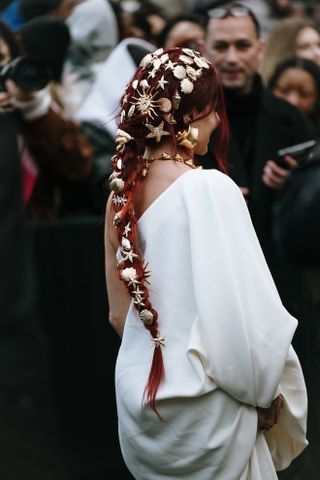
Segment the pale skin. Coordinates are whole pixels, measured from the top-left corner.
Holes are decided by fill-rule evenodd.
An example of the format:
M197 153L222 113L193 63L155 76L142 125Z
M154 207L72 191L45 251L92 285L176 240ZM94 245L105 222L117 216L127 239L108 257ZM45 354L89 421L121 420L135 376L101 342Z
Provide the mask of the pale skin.
M253 21L249 16L239 17L234 17L230 16L222 19L210 18L208 25L206 43L206 50L208 58L213 61L219 73L222 83L224 87L237 90L241 93L246 94L250 92L252 88L254 78L259 68L260 63L262 59L265 44L258 36ZM269 160L264 167L262 181L270 188L277 189L282 186L292 167L296 165L295 161L292 157L286 156L285 161L288 165L288 169L280 168L273 160ZM247 202L250 194L248 187L239 186Z
M109 322L120 337L122 337L126 318L131 301L131 297L123 283L120 279L117 267L116 253L119 245L115 228L112 221L113 217L112 208L112 192L108 200L106 209L104 238L105 246L105 269L109 308ZM190 170L188 166L182 163L169 160L168 161L156 160L152 164L136 196L135 211L138 219L163 192L179 177ZM205 117L197 120L197 118L207 112L192 111L190 115L185 118L185 123L199 129L199 136L197 146L191 151L178 149L178 153L186 159L190 159L195 155L202 155L207 152L209 140L212 133L218 126L220 122L219 115L214 111L209 112ZM269 430L277 422L284 398L280 394L267 409L257 408L258 416L258 429ZM151 157L159 158L164 151L174 156L177 152L170 141L162 141L159 145L149 146L145 149L144 157Z

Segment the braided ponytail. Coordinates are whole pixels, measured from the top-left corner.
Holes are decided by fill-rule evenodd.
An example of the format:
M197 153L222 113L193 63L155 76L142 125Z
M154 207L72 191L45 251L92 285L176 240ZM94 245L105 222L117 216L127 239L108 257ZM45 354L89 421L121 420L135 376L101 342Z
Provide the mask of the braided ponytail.
M199 53L189 49L174 48L164 51L160 49L144 58L132 81L128 84L121 102L122 108L116 140L116 153L113 158L114 171L109 179L113 194L112 201L114 212L113 224L116 227L121 256L118 266L119 274L133 300L134 305L145 328L150 332L154 347L152 363L144 393L150 406L161 420L161 417L156 408L156 395L164 376L162 349L165 340L160 334L158 322L158 314L151 304L148 286L149 273L139 248L137 222L135 211L135 196L147 172L145 161L142 155L148 143L160 142L163 136L170 137L173 145L177 146L178 131L184 127L183 115L197 107L199 112L209 105L215 108L220 95L218 90L214 69ZM194 84L199 84L198 91L193 91ZM219 114L224 115L223 107Z
M144 165L143 159L137 152L137 144L130 140L120 152L113 157L114 172L111 176L110 183L114 190L112 201L115 214L114 219L114 224L117 228L117 234L122 258L118 264L121 279L125 284L128 291L133 299L133 303L145 327L149 330L155 345L150 373L145 390L146 397L150 406L160 418L155 403L156 394L164 375L164 370L160 334L158 328L158 314L151 304L147 286L149 273L141 255L137 240L138 236L136 215L134 206L135 202L135 196L141 182ZM121 179L116 175L127 165ZM117 192L121 188L121 195Z

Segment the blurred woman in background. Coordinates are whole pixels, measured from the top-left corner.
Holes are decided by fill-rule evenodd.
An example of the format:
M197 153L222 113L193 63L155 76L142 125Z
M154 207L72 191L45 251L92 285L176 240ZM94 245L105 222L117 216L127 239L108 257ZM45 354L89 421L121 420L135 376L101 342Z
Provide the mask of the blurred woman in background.
M296 107L306 115L312 123L315 130L315 134L318 139L320 138L320 68L313 62L309 60L295 57L281 62L276 68L269 81L268 86L274 95L286 100Z
M308 59L314 61L320 68L320 30L313 21L305 17L290 17L279 23L272 31L268 39L261 70L261 74L265 84L267 85L277 65L282 61L295 56Z

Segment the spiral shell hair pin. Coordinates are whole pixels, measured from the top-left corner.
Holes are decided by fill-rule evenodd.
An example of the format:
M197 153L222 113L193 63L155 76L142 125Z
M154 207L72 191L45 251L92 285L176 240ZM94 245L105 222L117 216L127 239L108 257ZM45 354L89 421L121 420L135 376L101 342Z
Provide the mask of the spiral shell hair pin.
M120 129L117 130L115 141L116 143L116 149L117 151L121 151L121 150L126 143L133 140L133 137L126 132Z

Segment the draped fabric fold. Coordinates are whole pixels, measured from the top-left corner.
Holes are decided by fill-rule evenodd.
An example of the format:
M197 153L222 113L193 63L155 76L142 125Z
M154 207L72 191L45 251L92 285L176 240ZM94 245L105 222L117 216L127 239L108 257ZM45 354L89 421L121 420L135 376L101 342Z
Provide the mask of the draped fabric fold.
M298 322L283 307L253 229L246 205L238 188L227 176L216 171L193 170L182 175L156 199L141 217L138 224L141 250L151 272L149 289L152 303L159 315L159 327L165 339L163 353L165 376L157 396L157 405L164 422L160 421L141 400L152 360L150 337L132 306L129 310L116 366L116 389L120 442L125 462L136 479L143 480L159 480L175 478L186 480L273 480L277 478L276 471L287 467L306 446L306 418L307 402L304 380L299 362L290 344ZM256 406L267 407L280 392L284 395L285 401L278 425L266 433L258 432Z

